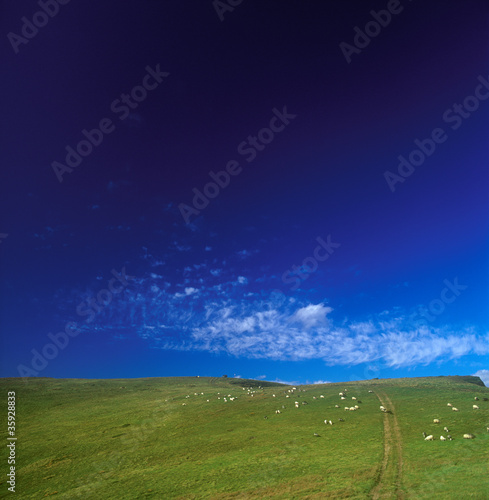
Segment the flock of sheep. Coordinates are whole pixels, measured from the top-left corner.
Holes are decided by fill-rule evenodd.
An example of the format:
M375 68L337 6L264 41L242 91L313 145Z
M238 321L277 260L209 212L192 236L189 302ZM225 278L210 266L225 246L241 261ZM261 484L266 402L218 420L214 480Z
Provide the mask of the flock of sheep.
M218 392L217 399L221 400L225 403L239 399L231 394L222 395ZM440 435L440 441L453 440L449 430L445 425L444 430L447 435ZM286 399L291 397L297 390L296 386L284 391ZM344 411L356 411L360 409L359 404L352 406L345 406ZM432 434L428 435L423 431L423 437L425 441L433 441L434 437ZM300 408L301 405L308 405L307 401L294 401L295 408ZM246 394L252 398L257 391L249 387ZM340 400L346 400L347 389L339 393ZM470 433L466 433L462 435L464 439L474 439L475 435ZM448 402L446 407L450 407L453 411L457 412L460 410ZM325 419L324 424L329 425L333 425L333 421L329 419ZM391 413L382 405L380 405L380 410L385 413ZM351 400L361 404L362 402L352 395ZM440 418L435 418L432 423L441 424ZM475 404L472 405L473 410L479 410L479 406ZM276 409L274 414L282 414L280 409ZM195 396L205 395L202 391L201 393L194 393ZM298 392L306 392L306 389L299 389ZM320 437L318 433L314 433L314 437ZM277 397L277 394L272 394L273 399ZM339 404L335 404L335 408L340 408ZM339 418L339 422L344 422L344 419ZM242 391L246 391L246 387L242 387ZM324 398L324 395L319 395L320 399ZM312 396L314 400L319 399L315 396ZM488 401L489 398L483 398L484 401ZM181 404L186 407L186 402ZM263 418L268 420L268 415ZM370 389L368 393L374 393ZM282 405L282 409L285 409L285 405ZM187 394L186 399L191 397ZM478 401L478 397L473 398ZM257 389L261 389L260 385ZM209 398L206 402L210 402ZM489 433L489 426L487 430Z
M444 430L447 433L446 436L440 434L440 440L442 441L453 440L452 436L449 433L450 431L445 425ZM425 441L434 441L434 435L428 435L424 432L422 432ZM475 435L471 433L466 433L462 435L464 439L474 439ZM447 407L450 407L454 411L458 412L459 410L458 408L454 407L451 403L447 403ZM479 406L473 403L472 408L474 410L480 410ZM433 419L433 423L440 424L440 419L437 418ZM474 397L474 400L478 401L479 399L478 397ZM484 398L483 397L484 401L488 401L488 398ZM489 432L489 427L487 427L487 432Z

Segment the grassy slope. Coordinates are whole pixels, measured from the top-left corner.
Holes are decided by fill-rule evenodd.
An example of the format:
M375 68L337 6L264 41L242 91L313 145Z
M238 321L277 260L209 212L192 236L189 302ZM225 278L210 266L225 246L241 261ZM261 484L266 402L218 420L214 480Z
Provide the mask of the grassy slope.
M489 498L487 467L489 460L489 404L482 397L489 397L489 389L456 378L438 377L423 379L378 380L303 387L307 392L297 392L286 399L284 392L291 387L276 385L258 389L252 398L241 386L259 383L233 379L171 378L121 380L76 380L32 379L26 384L19 379L0 379L3 394L10 390L17 392L17 497L29 499L53 495L57 498L159 498L204 499L261 498L367 498L378 480L383 454L383 415L379 410L379 399L367 390L383 391L392 401L402 436L402 468L401 489L407 498ZM350 398L354 395L362 401L359 412L345 412L342 407L356 404ZM438 441L446 424L455 440L444 442ZM3 473L0 480L0 498L9 493ZM422 431L435 434L436 442L423 442ZM341 401L337 392L348 388L348 401ZM474 441L461 439L465 432L476 434ZM480 410L472 410L475 395L479 397ZM221 397L228 394L238 397L225 403ZM449 401L461 411L453 412L446 406ZM297 410L293 401L308 401ZM324 425L323 419L334 420L334 426ZM4 425L0 432L4 444L6 429ZM397 479L392 475L384 477L388 483ZM433 418L440 418L441 424L433 424Z

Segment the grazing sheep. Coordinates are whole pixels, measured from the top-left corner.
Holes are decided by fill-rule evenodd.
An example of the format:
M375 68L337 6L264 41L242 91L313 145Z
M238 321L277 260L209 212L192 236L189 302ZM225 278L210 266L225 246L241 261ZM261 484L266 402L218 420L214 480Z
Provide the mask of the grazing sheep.
M355 411L358 409L354 407L350 407L349 410L350 411Z
M359 406L357 405L353 406L357 409L359 409Z
M446 441L447 440L444 436L440 436L440 440L442 441Z
M452 436L451 435L447 435L447 439L451 441L452 440L453 440Z
M440 420L438 419L434 419L433 422L439 424L440 422Z
M341 418L339 420L340 422L344 422L345 420Z
M478 397L474 397L474 400L478 401L480 399Z
M339 408L339 404L338 406L336 403L335 408Z
M268 416L264 416L264 419L268 419Z
M316 433L314 433L314 437L320 437L320 435Z
M344 396L344 394L345 393L341 392L340 391L339 396Z
M448 428L446 427L444 427L444 431L448 433L449 432L450 432Z
M314 395L313 398L314 400L317 399Z
M432 441L434 440L433 435L429 435L425 437L424 440L427 441Z
M371 390L367 391L370 393L373 393L373 391Z
M452 407L452 410L457 412L460 410L456 408L457 407Z
M282 412L280 410L276 410L275 412L276 414L280 414Z
M320 398L324 398L324 395L320 395Z
M470 433L466 433L468 434L464 434L463 437L465 439L474 439L475 437L476 436Z
M479 409L479 406L477 405L473 405L473 409Z
M330 419L328 422L329 425L333 425L333 423Z
M447 403L448 408L449 407L450 407L454 406L450 403Z
M349 407L344 407L344 410L347 411L349 410Z
M352 397L352 400L356 400L357 398L356 397Z
M345 400L347 398L343 396L342 395L341 400Z
M274 394L272 394L272 397L276 397L276 395Z
M186 403L182 403L182 406L186 406Z
M426 439L427 435L424 431L422 434L424 439L425 437Z

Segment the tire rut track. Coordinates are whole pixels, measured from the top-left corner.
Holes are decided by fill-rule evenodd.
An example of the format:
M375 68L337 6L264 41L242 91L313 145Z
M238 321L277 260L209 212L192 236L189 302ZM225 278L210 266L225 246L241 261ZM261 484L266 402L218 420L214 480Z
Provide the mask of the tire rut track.
M383 498L393 498L389 495L381 493L389 486L387 477L391 475L395 477L395 499L404 499L404 494L401 489L403 461L402 454L402 443L401 434L399 426L392 402L385 392L375 392L381 404L391 413L384 413L384 454L377 483L371 491L372 499L377 500ZM397 455L397 463L394 462L395 455ZM390 418L392 414L392 423Z

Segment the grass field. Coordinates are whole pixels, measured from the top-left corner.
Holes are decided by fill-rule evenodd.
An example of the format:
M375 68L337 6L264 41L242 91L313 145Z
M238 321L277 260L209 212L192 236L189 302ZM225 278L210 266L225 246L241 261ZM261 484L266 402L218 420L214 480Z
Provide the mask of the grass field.
M489 499L489 404L489 389L476 383L476 377L446 377L376 380L296 387L240 379L187 377L113 380L53 379L0 379L6 403L8 390L16 392L16 498L37 499L51 496L61 499L83 498L92 499L246 499L342 498ZM2 471L0 483L0 498L9 496L7 477ZM449 427L453 441L440 441L444 426ZM3 443L7 443L7 423L0 430ZM423 440L422 431L435 436L432 442ZM463 433L474 433L475 439L463 439ZM356 405L360 409L346 412L344 407ZM2 463L7 472L7 447ZM447 406L448 401L461 411L456 412ZM380 403L389 410L386 414L379 410ZM346 400L340 400L339 392L345 391ZM324 419L333 421L333 425L325 425Z

